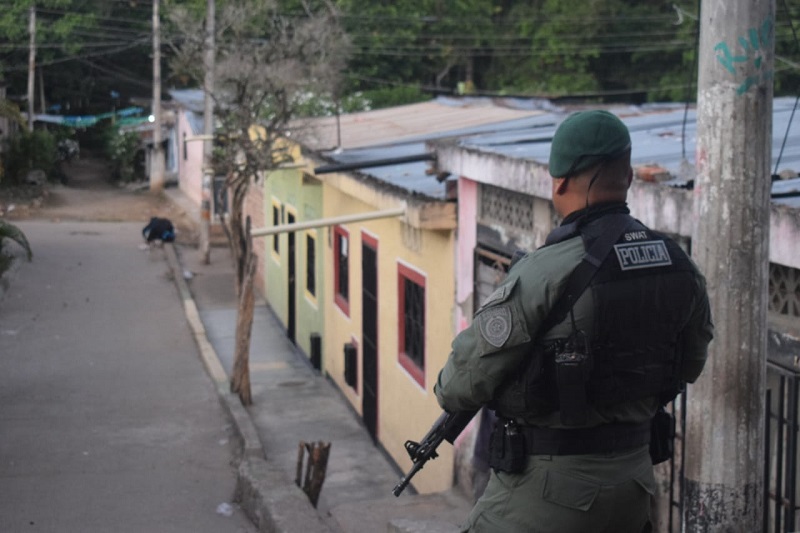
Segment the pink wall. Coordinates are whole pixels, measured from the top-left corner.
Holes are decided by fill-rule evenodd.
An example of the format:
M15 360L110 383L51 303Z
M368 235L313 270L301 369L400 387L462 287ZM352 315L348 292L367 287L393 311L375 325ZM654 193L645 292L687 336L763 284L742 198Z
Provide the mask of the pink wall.
M462 176L458 182L458 227L456 273L456 295L457 299L456 314L456 326L458 331L463 330L470 323L473 310L472 305L468 303L472 298L474 274L474 251L477 240L477 227L478 183Z
M177 133L179 180L179 186L182 192L200 208L202 196L202 175L203 141L191 141L184 143L184 133L186 138L190 138L196 135L192 130L183 109L178 114ZM184 153L184 146L187 152Z

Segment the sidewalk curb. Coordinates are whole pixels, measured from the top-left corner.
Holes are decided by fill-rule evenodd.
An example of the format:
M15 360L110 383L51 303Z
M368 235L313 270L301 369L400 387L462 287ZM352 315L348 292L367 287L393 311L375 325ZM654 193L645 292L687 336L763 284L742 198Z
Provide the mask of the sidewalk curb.
M304 493L280 470L266 460L266 454L250 415L237 396L229 391L228 378L215 350L209 341L197 307L183 275L183 270L173 243L164 243L164 250L173 278L183 303L186 317L198 348L200 357L209 375L215 384L219 401L229 416L238 438L241 451L241 459L238 466L235 496L241 507L260 532L271 533L290 533L298 531L313 533L331 532L330 528L325 524Z

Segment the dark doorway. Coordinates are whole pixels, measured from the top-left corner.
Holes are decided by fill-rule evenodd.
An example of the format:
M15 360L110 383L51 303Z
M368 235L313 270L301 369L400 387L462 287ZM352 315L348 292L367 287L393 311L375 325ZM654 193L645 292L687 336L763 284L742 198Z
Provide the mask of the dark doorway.
M377 253L377 242L362 233L362 337L363 341L362 356L363 382L362 405L362 414L365 425L373 441L377 441L378 403L378 318Z
M296 344L296 264L295 241L295 233L291 231L287 233L288 241L288 312L287 335L291 342ZM291 213L287 213L287 223L292 225L295 221L295 216Z

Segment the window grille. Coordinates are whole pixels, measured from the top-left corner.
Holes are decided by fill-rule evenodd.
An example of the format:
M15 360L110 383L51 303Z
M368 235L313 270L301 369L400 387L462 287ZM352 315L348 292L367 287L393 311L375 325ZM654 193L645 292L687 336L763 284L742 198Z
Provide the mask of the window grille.
M404 279L404 340L405 352L414 363L423 370L424 368L424 328L425 324L424 313L424 288L408 279Z
M424 275L402 264L398 264L398 321L399 361L402 366L420 386L425 387L425 358L426 318L425 314L426 296L425 279Z
M479 219L485 223L494 223L525 231L532 231L534 226L534 217L533 213L534 197L529 195L482 183L480 193L480 202Z
M335 302L349 317L349 234L343 227L336 227L334 230L334 280Z
M800 270L794 268L772 263L770 263L769 288L769 310L776 313L793 317L800 317Z
M280 210L279 206L273 204L272 209L272 218L273 226L277 226L280 225ZM275 234L273 237L273 249L276 254L279 254L279 234Z
M316 239L310 234L306 234L306 289L311 296L316 296L316 282L315 259L315 253Z

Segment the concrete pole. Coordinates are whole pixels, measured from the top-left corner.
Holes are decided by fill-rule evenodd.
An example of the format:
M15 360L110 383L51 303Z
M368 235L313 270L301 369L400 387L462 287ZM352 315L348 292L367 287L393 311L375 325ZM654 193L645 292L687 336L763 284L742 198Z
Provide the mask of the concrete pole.
M31 5L29 11L29 58L27 88L27 98L28 130L33 133L35 90L35 67L36 45L36 9L34 5Z
M160 26L159 0L153 0L153 12L152 16L153 32L153 100L152 109L154 118L153 127L153 145L150 174L150 192L155 193L161 193L164 189L164 155L162 143L161 82Z
M765 482L763 475L764 447L769 223L771 140L774 58L775 0L702 0L699 60L695 202L692 254L707 279L716 330L705 369L697 383L689 388L686 439L685 531L762 531Z
M215 0L207 0L206 28L204 58L204 121L203 162L202 193L201 208L201 251L203 264L210 264L210 240L212 184L213 176L212 160L214 121L214 105L213 96L215 81L214 71L215 67Z

